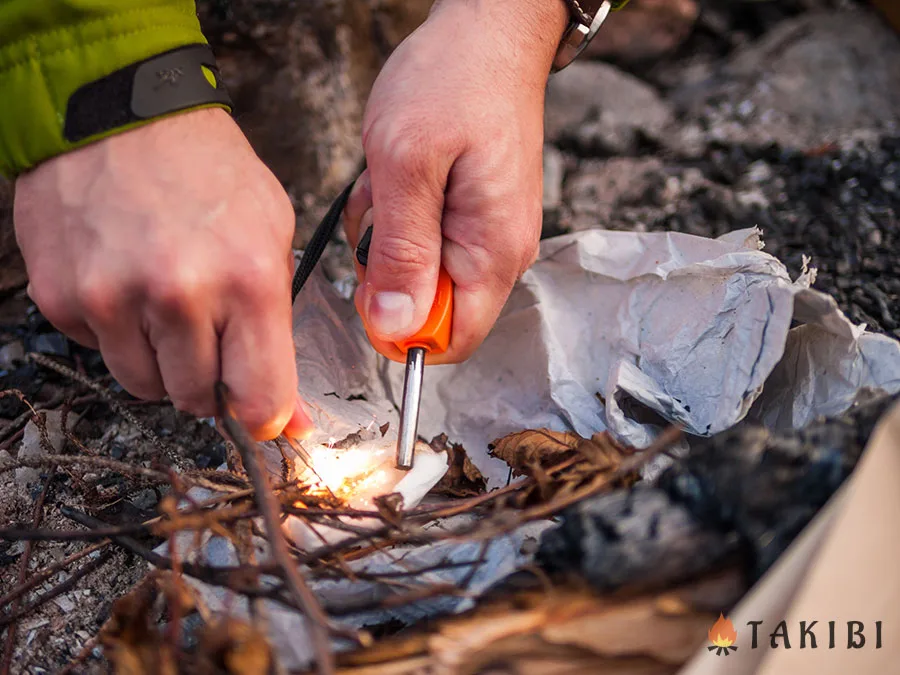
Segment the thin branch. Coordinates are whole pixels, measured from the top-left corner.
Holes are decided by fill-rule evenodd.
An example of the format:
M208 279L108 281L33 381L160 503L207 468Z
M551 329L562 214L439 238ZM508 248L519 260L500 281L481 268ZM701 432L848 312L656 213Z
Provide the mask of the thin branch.
M164 455L179 469L185 470L189 468L184 460L172 447L165 443L124 405L113 396L109 390L82 374L42 354L32 352L27 355L28 359L90 389L99 395L113 410L124 418L136 428Z
M2 662L0 662L0 674L8 675L11 667L15 645L17 627L16 622L18 617L30 611L29 607L22 609L21 604L21 599L17 598L14 602L12 616L7 622L0 622L0 628L8 625L7 637ZM34 506L32 521L32 527L38 528L43 518L44 504L55 474L55 470L47 474L38 498ZM24 584L33 547L33 543L29 541L25 546L24 551L20 560L17 584Z
M329 619L306 583L289 551L281 529L279 509L269 486L268 478L262 468L258 447L230 412L227 400L227 389L223 382L216 385L216 395L219 413L226 431L239 451L246 470L255 489L254 498L264 522L273 559L281 568L288 587L309 620L318 669L321 675L332 675L335 671L335 661L330 645L328 629Z
M0 615L0 629L22 618L42 605L75 587L79 581L104 565L113 557L113 551L106 550L97 559L90 561L72 573L67 579L40 595L25 606L13 610L10 614ZM10 634L12 634L12 626L10 626Z
M60 561L36 573L23 583L13 588L0 598L0 609L45 582L58 572L62 571L79 560L109 545L110 541L107 539L92 545L88 546Z

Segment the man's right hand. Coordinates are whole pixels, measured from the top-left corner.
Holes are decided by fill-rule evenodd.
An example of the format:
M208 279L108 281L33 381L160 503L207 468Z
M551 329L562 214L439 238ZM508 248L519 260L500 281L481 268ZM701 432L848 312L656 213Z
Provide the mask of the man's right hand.
M148 400L169 396L176 407L202 417L215 415L214 384L220 378L231 390L234 413L258 439L269 439L285 430L299 436L309 424L298 399L292 335L290 295L294 215L289 199L275 177L260 161L233 120L221 109L180 113L47 161L17 179L14 216L17 236L30 277L29 293L49 322L80 343L100 350L112 375L131 394Z

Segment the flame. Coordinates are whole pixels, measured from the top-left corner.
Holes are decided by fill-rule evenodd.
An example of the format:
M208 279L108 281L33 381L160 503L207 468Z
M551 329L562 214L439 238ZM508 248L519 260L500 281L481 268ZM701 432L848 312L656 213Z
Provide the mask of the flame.
M708 636L710 640L716 647L727 648L734 644L737 638L737 633L732 622L720 613L719 618L708 631Z
M313 488L329 492L349 503L354 503L369 496L390 492L392 475L385 468L388 455L387 450L375 451L369 448L351 448L336 450L330 444L311 447L309 451L311 462L315 470L315 476L308 476Z

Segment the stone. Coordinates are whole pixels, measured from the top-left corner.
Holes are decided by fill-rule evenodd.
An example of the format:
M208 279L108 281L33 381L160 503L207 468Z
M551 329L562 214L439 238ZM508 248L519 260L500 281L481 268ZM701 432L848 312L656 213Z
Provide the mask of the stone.
M685 114L701 121L706 141L762 145L775 142L788 147L810 149L867 131L890 129L900 122L900 61L900 38L872 11L859 8L836 12L816 11L783 21L758 41L738 50L726 65L704 86L690 85L674 92L673 98Z
M574 145L585 153L616 155L636 152L640 143L644 141L660 142L665 131L672 123L672 111L654 88L638 79L608 64L583 61L577 62L550 77L547 90L545 114L545 133L548 140L566 145Z
M601 30L584 52L584 56L632 65L653 61L671 53L683 43L692 31L700 12L696 0L640 0L630 4L619 12L611 13Z
M13 370L25 357L25 351L23 343L19 340L15 340L0 347L0 370Z
M545 211L558 209L562 202L562 190L565 171L565 159L562 153L554 146L550 144L545 144L543 154L543 207Z

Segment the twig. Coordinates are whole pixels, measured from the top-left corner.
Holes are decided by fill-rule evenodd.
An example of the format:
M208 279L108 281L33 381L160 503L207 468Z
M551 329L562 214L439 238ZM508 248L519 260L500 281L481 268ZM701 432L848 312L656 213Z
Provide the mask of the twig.
M29 409L21 414L6 426L0 434L0 442L4 443L24 428L29 420L39 411L54 409L63 402L64 398L63 394L57 394L49 401L41 405L33 406L28 402L24 394L20 390L10 389L0 393L0 397L11 395L19 398Z
M17 598L14 602L11 619L6 622L0 622L0 627L9 624L2 662L0 666L0 674L9 675L15 644L17 628L16 621L21 609L21 598ZM55 473L55 469L47 475L38 498L34 506L32 521L32 527L38 528L43 518L43 509L46 498ZM17 584L23 584L27 574L27 570L33 548L33 543L29 541L25 546L19 566Z
M103 552L97 559L90 561L75 571L66 579L41 595L23 607L15 609L11 614L0 615L0 629L7 625L17 621L24 616L49 601L73 588L82 579L98 569L109 561L113 556L113 552L108 550ZM10 626L10 635L14 627Z
M263 574L265 567L249 567L241 566L215 567L186 561L182 561L180 565L182 573L205 583L226 588L249 597L263 597L278 601L293 609L300 608L282 596L280 588L260 589L238 581L252 574ZM111 536L112 542L143 559L150 564L160 569L173 570L173 564L171 559L156 553L128 536ZM67 507L60 507L63 515L89 528L105 528L107 524L88 515ZM265 573L276 574L280 571L273 568Z
M528 509L524 512L524 521L537 520L555 515L564 509L584 499L592 496L606 488L611 484L636 472L648 462L666 450L674 443L682 437L683 431L680 427L672 426L663 431L650 446L622 462L617 469L607 474L600 474L588 485L574 491L560 499Z
M0 598L0 607L3 607L18 598L27 593L70 565L87 556L109 545L110 540L105 540L91 545L44 569L31 577L22 584L16 586Z
M328 627L329 620L318 601L309 588L295 561L291 556L281 530L279 509L269 486L268 478L262 469L258 447L232 415L227 402L227 388L221 381L216 384L217 406L226 431L240 453L246 470L255 489L254 498L265 525L273 559L281 569L288 587L309 620L318 669L321 675L332 675L335 671L335 659L330 647Z
M98 394L111 408L139 430L147 439L179 469L187 470L188 466L183 459L172 447L165 443L105 388L84 375L41 354L33 352L26 356L34 362L85 386Z

